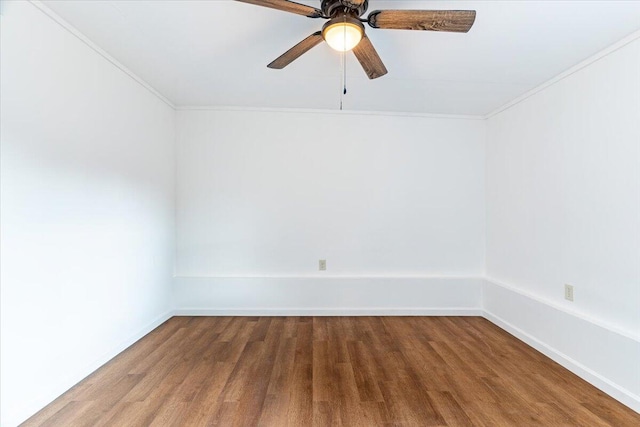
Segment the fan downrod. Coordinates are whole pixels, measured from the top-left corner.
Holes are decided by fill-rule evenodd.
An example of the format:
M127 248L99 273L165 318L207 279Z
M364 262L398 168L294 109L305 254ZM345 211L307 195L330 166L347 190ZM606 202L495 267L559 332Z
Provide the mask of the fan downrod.
M344 15L346 10L348 15L351 15L357 18L363 15L367 11L368 5L368 0L361 1L355 0L322 0L321 10L326 17L333 18Z

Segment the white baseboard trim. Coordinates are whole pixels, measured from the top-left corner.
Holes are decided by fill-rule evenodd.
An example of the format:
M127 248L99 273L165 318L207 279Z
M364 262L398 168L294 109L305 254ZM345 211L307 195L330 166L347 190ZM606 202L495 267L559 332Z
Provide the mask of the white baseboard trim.
M205 308L182 308L174 311L174 316L482 316L484 311L480 308L303 308L299 309L283 308L279 309L275 308L258 308L254 309L232 308L219 309Z
M168 310L131 335L112 350L105 354L94 362L83 369L82 370L85 374L76 375L77 380L73 383L74 385L92 373L131 346L165 322L174 316L173 310Z
M41 402L39 402L37 408L33 404L23 409L24 421L83 379L169 319L174 316L481 316L537 350L625 405L640 413L640 396L628 390L541 340L485 308L454 307L448 308L426 308L422 307L404 308L381 308L219 308L181 308L167 311L130 336L94 362L73 373Z
M634 331L617 326L597 318L578 311L571 310L564 306L553 301L504 283L492 278L485 278L483 289L485 293L487 284L500 287L505 290L526 298L562 313L595 326L636 341L640 341L640 331ZM486 307L483 299L483 309L487 308Z
M482 295L482 305L485 318L504 330L545 355L628 407L640 413L640 341L636 335L618 327L611 327L601 320L592 318L578 312L573 312L534 295L526 293L517 288L489 279L485 279Z
M501 318L485 310L483 313L483 317L540 352L612 397L629 407L635 411L640 413L640 397L616 384L594 371L568 356Z
M50 392L46 393L38 402L33 402L28 406L24 406L21 411L22 416L18 423L22 423L45 407L81 381L132 345L173 316L173 310L168 310L131 335L107 352L93 362L78 369L74 372L69 374L65 381L61 381L57 386L51 388Z
M173 294L174 308L180 313L190 315L236 315L292 316L389 315L481 315L481 293L484 280L480 277L410 277L406 276L390 277L349 276L313 277L274 276L270 277L189 277L178 276L174 278Z

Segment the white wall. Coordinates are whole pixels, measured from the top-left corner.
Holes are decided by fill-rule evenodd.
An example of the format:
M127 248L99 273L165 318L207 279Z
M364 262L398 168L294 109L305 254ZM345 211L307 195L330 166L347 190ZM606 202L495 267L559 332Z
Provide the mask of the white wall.
M174 246L174 110L28 2L3 2L1 21L1 264L1 383L1 424L8 427L21 422L162 320L168 315Z
M216 278L218 283L228 277L253 278L255 289L277 289L269 285L269 278L318 278L317 286L325 292L339 292L345 280L370 277L401 278L478 277L484 270L484 121L476 120L353 114L262 111L190 110L178 112L178 147L177 254L176 275L180 278ZM225 295L215 292L216 303L193 295L191 300L184 280L178 279L176 285L180 308L230 308ZM386 307L433 307L428 299L409 293L402 302L388 300ZM247 303L234 308L281 308L277 301L256 300L251 304ZM327 259L327 272L318 271L318 259ZM312 307L302 291L299 308ZM325 308L345 307L346 301ZM231 294L235 281L227 283Z
M174 302L177 315L307 315L321 316L352 315L482 315L481 306L483 279L476 277L258 277L175 277Z
M485 290L485 311L549 347L626 393L626 401L640 411L640 240L640 39L632 42L488 120L487 157L487 276L490 283ZM575 286L575 302L564 300L564 283ZM616 339L603 339L602 333L592 333L594 325L616 335ZM547 315L550 307L565 314Z
M177 124L172 109L27 2L4 2L1 19L1 173L2 425L16 425L169 315L171 297L178 312L204 314L254 313L345 314L479 314L483 308L487 317L629 405L640 409L640 340L640 49L638 40L487 121L357 114L215 110L178 112ZM174 206L174 133L177 129L178 199ZM562 284L574 284L577 298L572 304L562 299ZM173 246L177 246L173 295L169 285L174 266ZM328 260L327 272L316 270L320 258ZM174 240L174 211L177 215L177 244ZM485 229L487 282L480 280L485 268Z

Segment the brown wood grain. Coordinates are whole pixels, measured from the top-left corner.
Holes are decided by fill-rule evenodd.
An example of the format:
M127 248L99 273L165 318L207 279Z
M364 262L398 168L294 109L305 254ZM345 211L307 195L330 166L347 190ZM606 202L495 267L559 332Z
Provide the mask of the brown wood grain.
M370 40L365 34L360 42L353 50L353 52L363 68L369 79L375 79L383 76L388 73L387 69L372 44Z
M282 69L284 68L308 51L319 44L323 41L322 33L319 30L303 40L268 65L268 68L277 69Z
M286 0L235 0L237 1L270 8L297 14L313 18L317 18L322 16L322 11L316 8L302 4Z
M375 11L370 14L368 18L368 22L373 28L388 29L420 30L453 32L468 32L475 22L476 12L467 10L438 10L434 11L426 10L385 10L381 11Z
M640 415L629 409L483 318L471 317L174 317L136 343L25 422L23 426L332 426L570 426L619 427L640 425Z

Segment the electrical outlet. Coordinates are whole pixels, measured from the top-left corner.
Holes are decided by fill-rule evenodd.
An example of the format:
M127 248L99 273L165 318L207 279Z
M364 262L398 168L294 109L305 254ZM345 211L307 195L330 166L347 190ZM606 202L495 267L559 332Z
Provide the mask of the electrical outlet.
M326 271L326 260L321 260L323 259L319 260L319 270L322 271Z
M566 284L565 285L565 299L570 301L574 301L574 288L572 285Z

